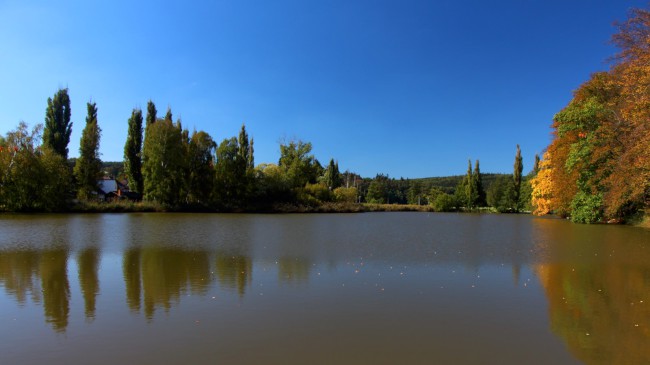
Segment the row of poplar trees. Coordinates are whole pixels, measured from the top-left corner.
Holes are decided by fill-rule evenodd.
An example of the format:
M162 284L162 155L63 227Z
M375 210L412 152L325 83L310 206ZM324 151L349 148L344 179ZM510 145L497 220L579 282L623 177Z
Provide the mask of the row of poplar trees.
M185 205L235 207L245 206L253 191L254 163L254 141L248 135L243 124L238 137L223 140L218 146L209 134L203 131L195 131L190 135L188 129L183 129L180 119L173 123L170 108L163 118L158 118L154 102L148 101L143 138L143 117L141 109L134 109L128 123L128 134L124 149L124 158L125 170L131 190L142 193L145 200L157 202L166 206L181 206Z
M155 104L149 101L144 119L141 109L134 109L128 121L128 132L124 150L124 165L130 189L141 194L144 200L172 208L231 209L262 209L278 202L317 204L337 197L352 201L356 198L356 191L340 191L341 175L334 159L325 169L311 153L312 143L293 140L280 145L281 156L278 164L261 164L256 167L254 161L254 143L243 124L238 136L225 139L218 145L207 132L190 132L182 127L181 121L172 122L172 114L169 108L163 118L158 118ZM95 199L102 166L99 151L101 132L97 119L97 105L92 102L87 103L86 123L80 141L79 158L68 161L68 147L72 129L69 89L60 89L53 97L48 99L44 125L39 124L30 130L25 122L21 122L16 129L0 137L0 211L55 211L68 209L75 196L81 202Z
M334 200L337 196L352 200L349 191L340 192L342 182L337 163L332 159L325 169L311 153L312 143L300 141L289 141L280 144L280 158L278 164L254 164L254 139L250 138L243 124L237 137L227 138L217 144L208 133L201 131L190 132L182 127L181 121L172 122L172 114L169 108L163 118L158 118L155 104L149 100L145 117L140 109L134 109L128 122L128 134L124 149L124 161L125 171L131 190L143 193L144 200L175 208L234 210L265 209L276 203L318 204L324 201Z
M472 170L471 159L468 163L467 172L455 190L454 197L446 196L440 191L431 202L437 210L447 210L460 207L471 210L477 208L489 206L500 212L511 212L516 213L529 208L530 204L530 188L529 179L536 175L539 156L535 156L535 166L529 176L523 176L523 160L520 147L517 144L512 175L500 175L486 191L483 184L478 160L475 161L474 169Z

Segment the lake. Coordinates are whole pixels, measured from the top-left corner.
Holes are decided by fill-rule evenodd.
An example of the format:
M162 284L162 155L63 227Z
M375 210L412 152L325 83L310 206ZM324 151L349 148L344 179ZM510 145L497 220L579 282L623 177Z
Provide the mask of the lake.
M516 215L409 213L246 215L148 213L142 214L0 215L0 364L482 364L650 364L650 230L612 225L578 225L559 219Z

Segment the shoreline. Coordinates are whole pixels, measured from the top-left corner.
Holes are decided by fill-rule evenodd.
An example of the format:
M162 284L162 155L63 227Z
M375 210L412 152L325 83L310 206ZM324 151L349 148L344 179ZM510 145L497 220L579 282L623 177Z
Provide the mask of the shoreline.
M429 205L383 204L335 202L329 202L314 206L300 205L288 203L280 203L267 206L261 206L244 209L239 208L223 209L211 209L201 206L193 206L177 208L166 207L156 203L148 202L131 202L120 201L116 202L102 202L78 203L63 211L54 212L34 211L17 212L5 211L0 211L0 215L5 214L37 214L50 213L54 214L85 213L91 214L130 213L196 213L249 214L311 214L391 212L417 212L440 213L478 213L501 214L530 214L530 212L508 213L500 213L491 207L486 207L468 210L463 209L446 212L438 212ZM613 223L602 222L597 224L613 224L650 229L650 215L644 212L628 221Z

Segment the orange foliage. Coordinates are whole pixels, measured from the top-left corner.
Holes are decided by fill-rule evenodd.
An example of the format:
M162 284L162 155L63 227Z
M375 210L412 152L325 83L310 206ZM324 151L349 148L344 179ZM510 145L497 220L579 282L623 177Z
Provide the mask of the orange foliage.
M614 42L622 49L615 58L617 62L610 71L596 73L575 92L573 100L554 120L554 138L548 149L547 171L538 181L537 203L541 213L550 208L560 215L571 215L571 201L579 189L588 193L602 193L605 216L609 218L623 218L627 215L648 206L650 200L650 87L650 10L634 10L627 21L619 25L619 33L614 36ZM544 195L541 189L546 189L554 194ZM542 183L542 178L551 180Z
M538 173L530 182L532 186L531 201L534 209L533 214L539 216L549 214L552 209L551 201L553 184L551 170L552 167L550 154L547 150L539 164L540 169Z

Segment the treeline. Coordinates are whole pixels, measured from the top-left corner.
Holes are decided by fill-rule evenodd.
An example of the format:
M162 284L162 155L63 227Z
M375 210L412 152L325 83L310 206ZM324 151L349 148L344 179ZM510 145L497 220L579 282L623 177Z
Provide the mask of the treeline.
M350 171L340 172L338 164L333 158L324 167L311 152L312 143L292 140L280 143L280 157L277 164L265 163L255 165L254 142L243 124L238 135L217 142L205 131L187 131L179 118L174 123L171 108L160 119L154 102L149 101L145 113L136 107L128 120L123 163L102 163L99 157L101 130L98 124L98 111L95 103L88 103L86 122L81 138L78 159L68 159L68 145L72 128L68 89L61 89L48 102L44 126L38 125L30 131L24 122L0 140L0 209L7 211L61 211L98 200L98 180L107 174L124 176L132 192L138 192L144 201L166 210L239 211L275 211L280 206L316 207L329 202L352 204L357 203L430 205L437 211L471 210L488 206L502 212L519 212L530 208L530 186L527 178L521 176L523 168L521 153L518 145L513 175L481 174L478 160L473 168L470 160L466 175L446 178L414 179L396 179L380 174L373 178L364 178Z
M531 210L530 198L532 189L530 183L531 178L535 175L535 168L526 176L520 176L523 168L519 146L515 159L515 171L511 174L485 174L480 172L480 164L477 159L473 168L470 160L466 175L413 179L395 179L379 173L375 178L357 178L354 183L358 190L358 198L360 202L375 204L394 204L429 205L436 211L465 211L486 208L491 208L499 212L519 212Z
M609 71L596 73L576 90L570 103L555 116L552 126L554 137L544 154L539 175L532 181L534 213L540 215L551 213L569 217L576 222L590 223L605 220L624 221L650 205L650 101L648 90L650 83L650 11L637 9L632 11L628 21L618 24L618 33L613 36L613 43L620 48Z

